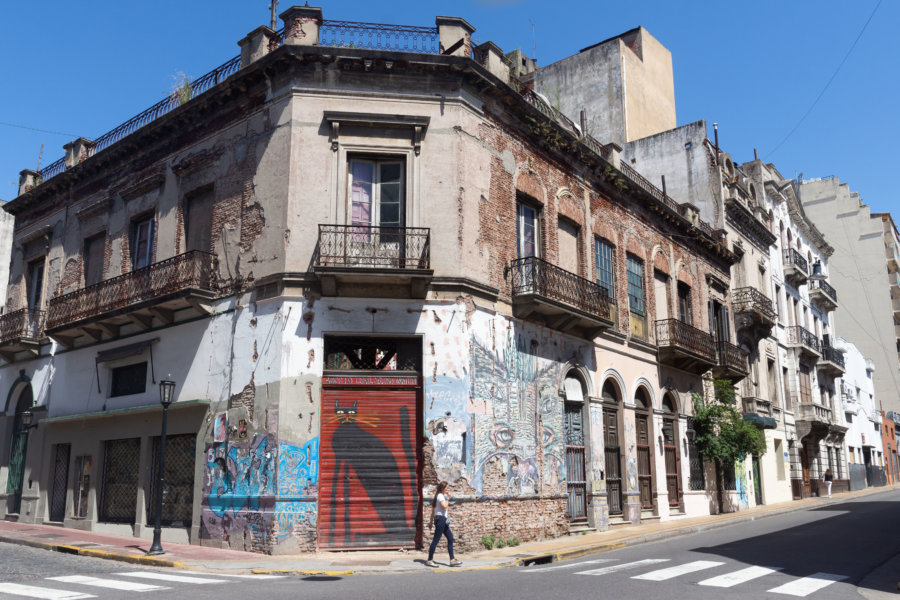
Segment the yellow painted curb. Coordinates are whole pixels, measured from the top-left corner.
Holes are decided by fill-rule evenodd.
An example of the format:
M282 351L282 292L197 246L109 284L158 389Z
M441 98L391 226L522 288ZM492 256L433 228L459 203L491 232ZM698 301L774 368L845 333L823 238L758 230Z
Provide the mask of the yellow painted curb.
M251 573L262 575L268 574L277 575L277 574L290 575L321 576L346 576L356 574L356 571L350 570L339 571L329 570L314 570L292 569L251 569Z
M89 548L83 548L79 546L60 544L50 544L56 551L75 554L85 556L151 566L169 567L193 570L191 567L179 561L149 556L126 554L111 551Z

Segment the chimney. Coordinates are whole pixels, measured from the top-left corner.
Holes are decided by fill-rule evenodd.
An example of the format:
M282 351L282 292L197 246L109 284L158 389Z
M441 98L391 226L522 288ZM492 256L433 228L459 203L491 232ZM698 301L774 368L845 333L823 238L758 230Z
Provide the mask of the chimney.
M488 41L480 45L476 49L476 55L483 66L490 72L507 84L509 80L509 73L510 69L505 60L504 54L501 49L492 42Z
M245 38L241 39L238 43L241 49L241 53L240 68L242 69L246 67L260 59L270 52L270 49L276 41L278 36L276 32L269 27L265 26L260 26L249 33Z
M438 30L440 50L441 54L472 57L471 40L471 35L476 30L468 22L459 17L437 16L436 23Z
M19 180L18 195L23 195L41 183L41 179L40 172L32 170L27 169L20 171Z
M92 141L82 137L81 137L69 143L64 145L65 157L65 165L66 169L72 168L89 157L93 155L96 144Z
M319 29L323 20L321 7L293 6L281 13L280 17L284 24L284 45L319 45Z

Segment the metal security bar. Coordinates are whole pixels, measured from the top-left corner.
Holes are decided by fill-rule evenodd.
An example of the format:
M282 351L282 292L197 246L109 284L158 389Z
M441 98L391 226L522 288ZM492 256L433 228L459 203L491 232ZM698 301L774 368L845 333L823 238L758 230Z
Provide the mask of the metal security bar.
M774 321L776 317L776 313L771 299L765 296L762 292L755 288L751 287L744 287L734 290L733 295L733 308L735 313L746 312L756 312L770 320Z
M44 337L44 323L46 312L38 309L25 308L0 316L0 343L16 339L27 339L36 340Z
M129 439L109 440L105 443L103 476L102 474L99 522L135 523L136 515L137 490L139 468L140 438Z
M711 335L700 330L677 319L656 320L656 330L657 344L660 348L673 347L688 351L696 355L706 358L715 363L716 352L714 339Z
M801 326L791 326L787 328L788 334L788 344L801 345L811 349L818 353L820 349L819 341L813 333Z
M198 251L191 251L180 255L55 298L50 300L48 306L47 328L52 329L85 319L94 317L144 301L187 289L213 290L217 265L216 255Z
M536 257L528 257L512 261L509 268L512 273L512 296L533 294L567 304L577 309L607 319L611 316L610 305L607 293L602 287L591 281Z
M195 457L196 451L196 436L192 434L167 436L161 524L169 526L190 527L192 523ZM157 475L160 437L153 437L153 465L151 476L150 494L146 496L147 516L147 524L155 523L155 501L158 483Z
M51 490L51 495L49 511L50 521L60 523L64 521L65 517L68 478L71 444L56 444L55 449L54 472Z
M318 250L315 267L367 268L374 269L384 268L395 269L425 270L430 268L430 228L364 226L360 225L325 225L319 224Z
M319 30L319 46L333 47L373 49L377 50L436 54L440 53L438 32L437 27L427 27L330 20L323 20Z

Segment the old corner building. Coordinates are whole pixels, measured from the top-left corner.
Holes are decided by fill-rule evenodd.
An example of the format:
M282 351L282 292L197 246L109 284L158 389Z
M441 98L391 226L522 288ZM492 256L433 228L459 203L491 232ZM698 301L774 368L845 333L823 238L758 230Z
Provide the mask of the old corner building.
M6 206L16 219L7 311L0 320L0 376L6 401L0 421L0 516L145 537L152 527L160 427L159 380L176 381L176 402L170 407L162 514L164 539L272 553L320 549L421 546L435 483L450 481L462 548L475 548L483 534L523 541L650 519L706 514L714 509L715 483L691 441L692 397L708 389L709 373L739 381L748 373L746 358L733 343L729 284L735 254L727 249L725 230L708 226L691 204L680 204L619 160L621 146L595 140L515 76L534 66L488 42L473 48L471 26L460 18L438 17L435 27L408 28L390 50L366 48L367 25L325 20L318 8L295 7L283 12L284 32L259 27L241 41L241 55L97 140L79 139L66 146L66 157L39 172L22 171L19 197ZM746 489L730 493L733 506L746 505Z

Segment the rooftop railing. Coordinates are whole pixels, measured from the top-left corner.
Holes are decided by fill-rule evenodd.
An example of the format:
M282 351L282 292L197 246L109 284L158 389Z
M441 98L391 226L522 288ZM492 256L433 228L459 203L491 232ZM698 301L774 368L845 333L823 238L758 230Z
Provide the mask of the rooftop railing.
M439 54L439 40L437 27L426 27L331 20L323 20L319 30L319 46L373 49L377 50Z

